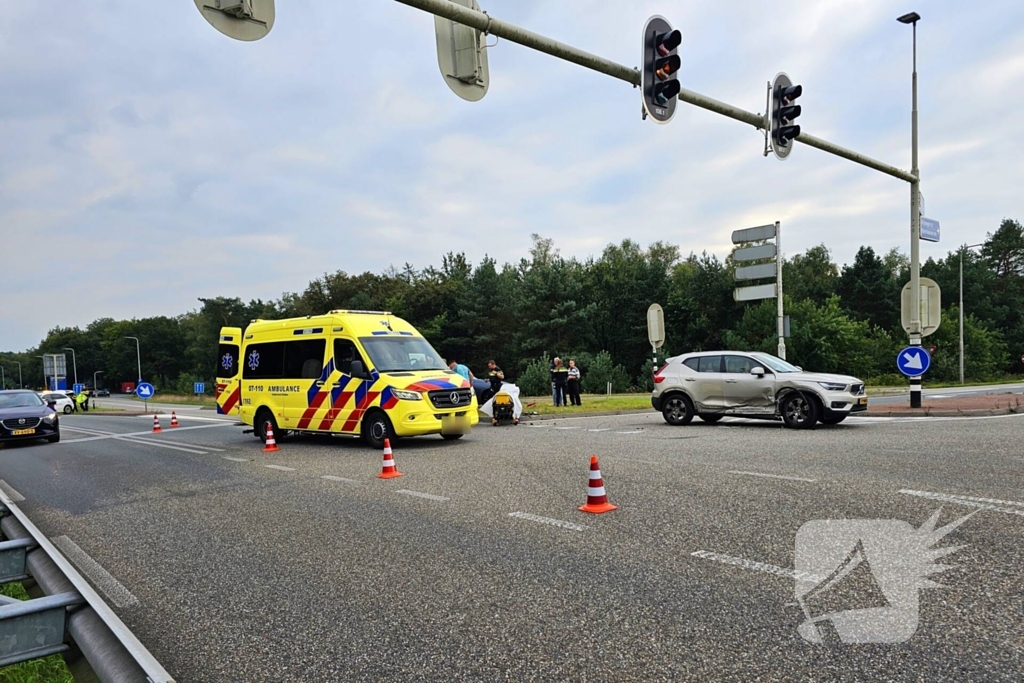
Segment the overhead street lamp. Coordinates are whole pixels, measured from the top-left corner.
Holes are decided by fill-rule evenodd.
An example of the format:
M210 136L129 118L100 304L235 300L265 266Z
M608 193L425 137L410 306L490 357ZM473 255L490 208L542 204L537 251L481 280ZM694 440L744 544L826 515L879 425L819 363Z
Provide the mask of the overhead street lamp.
M920 303L920 175L918 163L918 120L917 97L916 44L916 24L921 18L918 13L912 12L901 16L897 19L900 23L913 25L912 115L912 163L911 174L914 178L911 182L911 279L910 304L911 308L908 334L910 346L920 346L922 338ZM921 408L921 377L910 377L910 408Z
M984 246L984 242L977 244L963 246L960 251L959 276L959 374L960 384L964 384L965 380L964 361L964 325L963 276L963 256L965 251L979 247Z
M141 360L139 342L138 338L130 336L126 336L122 338L130 339L134 340L136 344L137 352L137 357L138 377L137 384L142 383L141 368Z
M74 349L69 347L65 347L61 350L71 351L73 359L73 366L74 384L78 385L77 376L77 365L75 353Z

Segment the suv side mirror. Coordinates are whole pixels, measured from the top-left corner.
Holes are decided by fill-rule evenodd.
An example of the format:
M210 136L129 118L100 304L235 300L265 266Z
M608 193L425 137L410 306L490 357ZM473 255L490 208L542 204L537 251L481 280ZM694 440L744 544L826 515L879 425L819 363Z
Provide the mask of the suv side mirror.
M351 362L350 370L352 377L363 378L365 377L365 370L363 364L361 360L355 360Z
M763 367L758 366L751 369L750 374L758 377L762 377L766 374Z

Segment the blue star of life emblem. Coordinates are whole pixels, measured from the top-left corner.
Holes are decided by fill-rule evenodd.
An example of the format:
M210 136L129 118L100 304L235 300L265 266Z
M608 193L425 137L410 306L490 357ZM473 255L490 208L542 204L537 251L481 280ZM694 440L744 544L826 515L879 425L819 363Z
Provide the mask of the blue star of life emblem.
M222 359L221 362L222 367L226 370L230 370L232 368L234 360L231 354L225 354Z
M248 365L252 370L256 370L259 364L260 358L259 353L254 350L250 353L248 361Z

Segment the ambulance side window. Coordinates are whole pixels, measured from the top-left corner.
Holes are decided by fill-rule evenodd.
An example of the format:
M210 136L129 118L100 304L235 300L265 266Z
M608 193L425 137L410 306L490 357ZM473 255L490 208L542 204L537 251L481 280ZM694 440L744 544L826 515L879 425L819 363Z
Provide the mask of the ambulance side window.
M364 369L367 367L365 361L352 340L338 338L334 340L334 355L336 368L343 374L351 375L351 361L358 360L362 361L364 365Z
M243 359L243 379L278 379L283 377L284 363L285 342L268 342L270 343L251 344L246 347Z
M310 339L290 341L285 343L284 377L291 379L316 379L320 377L323 366L324 353L326 348L326 339Z

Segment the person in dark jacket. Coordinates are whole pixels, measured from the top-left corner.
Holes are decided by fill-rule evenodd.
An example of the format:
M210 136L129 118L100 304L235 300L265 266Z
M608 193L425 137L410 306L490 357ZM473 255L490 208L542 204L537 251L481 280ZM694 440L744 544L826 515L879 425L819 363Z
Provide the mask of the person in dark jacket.
M553 401L555 406L567 406L566 398L566 394L568 375L568 370L563 364L561 358L555 357L553 363L551 370L551 377L553 388Z

